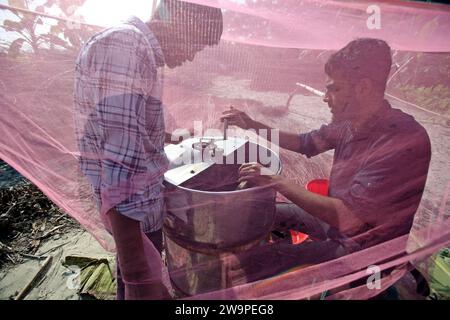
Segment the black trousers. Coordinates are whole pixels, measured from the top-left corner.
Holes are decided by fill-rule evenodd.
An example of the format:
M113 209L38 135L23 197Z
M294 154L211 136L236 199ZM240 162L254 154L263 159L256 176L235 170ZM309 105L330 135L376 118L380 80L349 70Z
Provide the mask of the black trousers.
M124 300L125 298L125 286L121 275L119 263L117 256L116 257L116 264L117 278L116 276L117 286L116 299L119 300ZM154 232L144 233L147 237L153 244L160 254L161 255L163 247L162 229L159 230Z

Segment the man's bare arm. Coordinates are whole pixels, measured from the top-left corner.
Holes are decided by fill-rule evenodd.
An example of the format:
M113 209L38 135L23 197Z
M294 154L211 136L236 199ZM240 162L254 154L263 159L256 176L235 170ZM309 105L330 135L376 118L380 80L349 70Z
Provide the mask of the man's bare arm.
M358 230L363 223L340 199L321 195L313 193L305 189L285 178L280 176L272 176L274 183L275 189L297 205L312 215L340 231L340 232L349 234Z
M224 112L221 118L221 122L227 119L229 125L235 125L239 127L247 130L252 129L259 133L263 129L267 130L268 137L267 135L268 140L274 142L272 137L270 135L272 128L260 122L256 121L252 119L245 113L236 109L232 108ZM298 133L291 133L283 130L279 130L279 146L282 148L293 151L298 152L300 148L300 141Z
M281 148L296 152L298 152L300 148L300 139L299 134L285 131L277 129L279 133L279 145ZM260 122L253 121L253 127L250 128L257 130L255 131L259 133L261 129L267 129L268 140L274 143L272 135L271 137L271 132L272 128Z
M340 199L316 194L307 190L288 179L282 176L272 174L268 169L257 163L248 163L242 165L239 170L239 182L246 181L252 185L263 186L261 185L271 186L287 198L310 214L332 226L344 233L351 233L359 230L363 223Z

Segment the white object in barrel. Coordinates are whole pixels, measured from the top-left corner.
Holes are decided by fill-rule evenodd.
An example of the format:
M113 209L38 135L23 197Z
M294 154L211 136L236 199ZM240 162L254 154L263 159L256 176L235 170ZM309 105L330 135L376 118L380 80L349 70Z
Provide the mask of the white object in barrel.
M224 135L224 140L227 140L227 136L228 124L228 119L224 119L224 133L223 137Z

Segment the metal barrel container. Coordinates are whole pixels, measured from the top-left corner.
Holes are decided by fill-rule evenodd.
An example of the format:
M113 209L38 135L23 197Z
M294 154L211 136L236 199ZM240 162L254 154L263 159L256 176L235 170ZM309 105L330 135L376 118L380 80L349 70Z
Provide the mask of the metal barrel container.
M166 181L165 199L166 203L166 216L164 226L166 256L169 273L173 287L182 295L193 295L230 287L226 267L221 261L221 256L231 253L241 252L255 246L268 236L273 225L275 216L275 190L269 187L258 187L236 190L238 184L237 180L240 163L215 164L185 183L176 186ZM279 156L268 148L249 142L244 145L245 151L245 162L251 161L250 150L258 150L258 155L263 154L270 157L272 171L277 174L281 174L281 164ZM232 156L236 161L238 151ZM259 155L256 160L260 162Z

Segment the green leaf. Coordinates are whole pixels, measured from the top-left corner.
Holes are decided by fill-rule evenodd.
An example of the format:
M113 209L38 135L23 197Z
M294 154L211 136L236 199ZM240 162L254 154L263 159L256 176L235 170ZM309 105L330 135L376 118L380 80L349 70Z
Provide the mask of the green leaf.
M78 33L73 31L74 30L66 30L64 33L65 36L69 39L70 43L74 46L78 46L81 44L81 40Z
M57 25L52 25L50 28L50 33L56 35L58 35L64 31L63 27L58 23Z
M40 17L33 14L25 14L23 19L22 21L28 25L33 26L38 18L39 20L40 18Z
M9 20L4 20L3 25L4 29L8 31L20 31L26 28L25 27L21 22L20 22Z
M19 54L23 44L25 41L24 39L20 38L15 40L11 43L11 44L8 51L8 55L12 57L17 57Z
M10 0L8 1L10 6L21 8L25 8L28 9L28 8L27 4L25 0Z
M44 37L43 35L42 39L43 39L54 44L55 45L57 45L65 47L69 44L66 41L55 35L51 34L47 35Z

